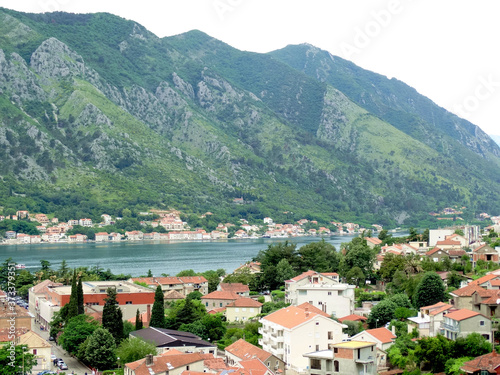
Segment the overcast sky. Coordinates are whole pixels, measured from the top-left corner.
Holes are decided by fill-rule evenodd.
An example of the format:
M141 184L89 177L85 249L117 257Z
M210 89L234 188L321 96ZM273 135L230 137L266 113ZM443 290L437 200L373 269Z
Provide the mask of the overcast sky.
M0 0L0 6L27 12L67 11L76 13L109 12L138 22L160 37L175 35L194 29L200 30L241 50L267 52L284 47L289 44L309 43L353 62L366 69L402 80L441 106L481 127L488 134L500 135L500 0L465 1L461 0L304 0L145 0L137 1L113 0Z

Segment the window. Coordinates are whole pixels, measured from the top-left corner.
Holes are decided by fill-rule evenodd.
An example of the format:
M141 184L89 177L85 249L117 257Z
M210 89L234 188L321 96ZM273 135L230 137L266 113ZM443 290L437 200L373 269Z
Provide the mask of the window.
M333 340L333 332L332 331L328 331L328 340Z
M321 370L321 360L317 359L311 358L311 369Z
M208 307L208 302L206 302L206 307Z
M223 303L222 305L222 301L220 304L220 307L222 307Z
M124 304L129 305L130 304L131 306L132 302L133 301L126 301L126 303Z
M319 345L316 345L315 348L316 351L319 351Z
M334 372L338 372L340 371L339 366L339 361L335 360L334 363Z
M335 347L333 349L334 354L337 354L338 353L338 349L339 348Z
M332 294L332 292L328 292L328 295L331 296Z
M190 368L189 369L189 365L188 366L187 364L186 369L188 372Z
M485 321L483 320L480 321L480 326L484 326L485 325Z
M37 349L33 349L33 353L31 354L36 355L37 355Z
M316 321L315 324L318 325L319 325L319 321Z

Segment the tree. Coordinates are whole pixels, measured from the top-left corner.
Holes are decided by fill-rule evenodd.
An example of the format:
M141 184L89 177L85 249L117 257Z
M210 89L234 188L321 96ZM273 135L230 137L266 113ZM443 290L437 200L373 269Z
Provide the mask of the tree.
M163 292L159 284L155 292L155 300L151 312L151 319L149 325L151 327L162 328L166 328L165 314L164 305Z
M370 328L374 328L381 327L395 318L395 311L398 306L392 300L386 299L388 300L383 300L373 307L367 321L367 323Z
M393 279L395 272L399 270L400 271L404 270L405 259L402 255L390 253L386 253L383 260L378 273L382 279L388 282Z
M365 285L365 276L363 272L359 267L356 266L352 268L345 274L346 281L348 284L360 286Z
M279 284L284 285L284 282L296 276L296 274L292 267L289 263L287 259L281 259L276 268L276 282Z
M217 341L221 339L226 332L226 327L223 320L223 316L219 314L211 315L213 314L207 314L201 319L195 320L188 324L182 324L179 328L180 331L184 331L193 333L205 340L213 341Z
M415 350L415 355L419 363L425 368L429 368L434 373L442 372L448 359L452 358L452 348L453 342L440 335L433 337L425 337L420 339Z
M86 346L85 355L86 360L99 370L107 370L115 367L117 359L115 351L116 347L115 341L111 333L107 329L101 328L97 328L89 338L89 340Z
M117 301L117 294L116 289L111 287L107 289L107 298L104 299L105 303L103 308L102 323L102 327L106 329L111 333L117 344L123 339L123 319L122 312Z
M0 349L0 375L15 375L25 373L31 373L31 369L38 363L35 357L28 349L27 345L18 345L14 346L14 353L11 352L12 348L8 345L3 345ZM12 354L14 354L14 358L10 358Z
M363 330L363 326L362 322L358 321L352 321L346 320L342 322L348 327L343 329L343 333L345 333L350 337L355 335Z
M81 275L78 280L77 289L77 301L78 315L83 314L85 313L84 306L84 302L83 283Z
M91 335L99 326L99 324L96 320L89 316L85 315L77 315L76 317L70 318L64 328L64 332L60 335L59 341L60 345L68 352L72 354L77 354L79 345L85 341L87 337Z
M136 314L135 326L135 330L139 330L143 329L142 315L140 313L139 309L137 309Z
M432 305L438 302L446 300L444 285L439 275L434 272L426 272L423 277L416 289L414 299L414 304L417 309L419 309L424 306Z
M122 365L144 358L149 354L156 355L157 353L157 349L155 345L136 337L129 337L121 342L116 351L116 355L119 359L119 364Z
M78 315L78 296L77 292L76 275L76 269L74 269L71 287L71 292L70 299L68 305L68 319L70 319Z
M49 261L45 260L40 260L41 266L41 270L45 272L49 271L51 264Z
M332 244L328 243L323 239L321 241L310 243L301 247L298 252L300 256L299 272L305 272L309 270L314 270L318 272L337 272L339 267L340 257L335 248Z
M348 272L354 267L359 267L363 273L366 278L370 278L372 274L374 259L375 261L375 255L373 251L367 245L365 240L360 237L352 239L352 241L344 245L345 256L342 258L340 268L342 275L345 277Z

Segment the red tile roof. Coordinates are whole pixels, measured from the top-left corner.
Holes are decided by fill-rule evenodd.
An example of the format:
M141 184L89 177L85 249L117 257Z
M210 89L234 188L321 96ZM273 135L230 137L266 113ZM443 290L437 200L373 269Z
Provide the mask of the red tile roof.
M478 312L466 309L461 309L450 313L445 316L456 321L461 321L481 314Z
M499 276L494 274L488 274L480 278L470 282L469 285L480 285L486 282L494 279L499 278Z
M388 343L393 341L396 337L391 331L384 327L380 327L382 328L371 329L364 331L383 343Z
M374 237L365 237L365 240L374 244L377 245L381 244L383 242L379 239Z
M256 358L255 359L245 360L239 362L240 366L242 366L243 369L247 371L252 375L262 375L266 374L269 370L269 369L260 359Z
M330 318L331 316L325 312L311 304L307 302L306 302L299 305L297 307L305 311L313 312L314 313Z
M237 293L247 293L250 291L248 285L245 285L241 283L221 283L219 284L221 292L222 291L229 291Z
M456 241L449 239L444 239L446 240L438 241L437 240L436 245L454 245L459 246L462 244L458 241Z
M263 319L279 325L285 328L290 329L294 328L302 324L313 320L321 316L325 318L322 314L318 314L313 312L307 311L295 306L290 306L281 309L270 314L262 318ZM337 324L342 324L337 322L331 321Z
M146 366L146 358L141 359L137 361L125 364L125 366L135 372L135 375L150 375L150 369L154 373L168 372L170 370L193 363L200 361L203 361L203 356L198 353L185 353L181 354L175 354L163 356L153 356L153 364L150 366Z
M485 289L471 282L466 286L459 289L456 289L450 293L459 297L469 297L473 295L474 293L484 291Z
M225 351L241 359L242 360L251 359L255 357L262 361L266 361L272 354L254 345L249 343L242 339L240 339L225 348Z
M369 318L366 318L366 317L354 314L352 314L350 315L339 318L338 317L338 321L342 323L347 320L348 321L365 321Z
M236 300L243 297L233 292L227 291L215 291L201 297L202 301L204 299L226 300Z
M263 304L251 298L246 297L242 297L232 302L225 307L261 307Z
M428 251L426 254L428 256L432 255L438 251L440 250L444 252L446 255L447 253L448 252L438 247L434 247L433 249Z
M500 356L494 351L490 353L477 357L470 361L464 362L460 369L468 373L477 373L481 371L481 370L485 370L489 372L495 374L499 372L497 370L500 365Z

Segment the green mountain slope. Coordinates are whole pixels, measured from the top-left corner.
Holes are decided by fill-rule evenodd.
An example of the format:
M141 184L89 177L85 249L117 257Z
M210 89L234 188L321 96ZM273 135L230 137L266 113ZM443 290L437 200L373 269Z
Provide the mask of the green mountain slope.
M149 207L174 208L189 212L216 212L223 217L242 216L252 219L271 216L284 221L305 217L323 220L355 220L368 224L378 222L385 225L412 224L428 217L428 212L452 205L464 205L482 210L496 209L500 188L499 152L483 138L470 134L475 126L456 119L465 128L457 137L445 120L431 124L421 111L398 104L395 108L371 92L371 105L359 102L354 94L371 90L370 72L352 88L349 79L359 71L339 69L340 81L321 79L291 62L305 60L302 49L287 51L288 61L279 53L261 54L239 51L199 31L161 39L134 22L108 14L77 15L64 13L26 14L0 8L0 178L0 207L55 213L60 219L118 213L126 207L140 211ZM406 100L407 91L384 83L398 101ZM249 204L232 204L235 197L243 197ZM414 92L412 99L435 105ZM451 114L438 112L443 119Z

